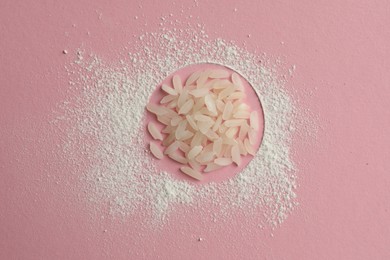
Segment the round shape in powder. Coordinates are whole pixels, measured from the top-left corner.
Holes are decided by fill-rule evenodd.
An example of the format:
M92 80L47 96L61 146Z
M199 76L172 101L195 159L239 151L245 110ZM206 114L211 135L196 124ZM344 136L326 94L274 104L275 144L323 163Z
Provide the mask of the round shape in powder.
M225 66L217 64L202 63L187 66L173 73L163 80L153 93L146 107L148 111L145 123L146 134L145 138L152 155L156 158L156 166L178 177L200 182L221 181L236 175L249 163L259 148L264 133L264 117L261 102L256 92L246 79L235 71Z

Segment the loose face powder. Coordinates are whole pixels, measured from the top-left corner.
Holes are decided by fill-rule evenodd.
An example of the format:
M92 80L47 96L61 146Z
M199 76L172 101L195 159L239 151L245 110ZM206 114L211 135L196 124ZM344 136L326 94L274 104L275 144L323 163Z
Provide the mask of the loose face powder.
M284 88L284 79L277 73L278 65L264 56L255 54L221 39L210 39L201 28L166 30L141 35L132 52L123 52L118 63L107 63L93 53L87 55L81 50L77 52L75 62L68 67L71 88L69 98L59 108L60 115L54 121L60 132L65 134L61 152L74 167L81 184L80 197L85 198L86 207L93 212L104 212L108 206L110 217L141 215L143 220L142 225L153 223L163 225L175 211L176 206L185 207L205 218L209 216L211 209L213 218L222 222L237 212L245 212L246 218L254 218L263 227L265 223L274 226L283 221L295 206L296 168L291 156L291 135L296 126L296 108L290 94ZM259 120L259 134L253 147L257 150L261 142L260 149L253 156L242 156L240 166L233 164L207 174L201 182L193 181L180 171L179 164L166 157L158 161L151 155L149 143L152 138L147 132L149 122L153 121L162 133L162 126L157 125L155 115L146 112L145 108L149 102L158 104L166 93L161 90L162 84L173 86L172 78L177 70L183 82L195 71L207 70L209 66L219 70L221 65L214 64L222 64L231 76L235 71L245 83L249 82L252 87L245 87L247 101L250 106L250 112L257 111ZM253 89L261 96L261 107L258 98ZM80 173L78 165L85 165ZM227 160L221 160L219 164L226 164ZM155 142L162 142L157 135ZM249 118L246 124L251 125Z

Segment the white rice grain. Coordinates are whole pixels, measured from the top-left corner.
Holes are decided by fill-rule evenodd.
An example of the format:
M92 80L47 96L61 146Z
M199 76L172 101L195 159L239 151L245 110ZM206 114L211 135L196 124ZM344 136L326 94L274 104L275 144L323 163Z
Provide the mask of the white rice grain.
M158 159L162 159L164 155L163 154L159 147L154 142L150 142L150 150L154 157L156 157Z
M203 146L199 145L198 146L194 146L188 153L187 155L187 159L190 160L194 159L194 157L195 157L203 150Z
M192 108L194 104L194 101L191 99L190 99L185 103L184 103L182 107L179 109L178 113L181 114L187 114Z
M174 96L178 95L178 92L174 89L165 84L163 84L161 88L162 88L162 90L166 92L166 93Z
M180 168L181 171L187 175L193 178L198 180L202 180L203 179L203 175L199 172L194 170L194 169L191 168L186 166L184 166Z
M179 75L175 75L174 77L173 75L173 81L172 79L174 88L178 94L179 93L180 93L183 88L182 82L180 77Z
M231 158L218 158L214 160L214 163L220 166L227 166L231 164L233 163L231 162L233 162Z
M148 129L148 131L153 138L153 139L157 140L161 140L162 142L163 138L163 137L161 133L157 128L155 124L153 122L149 122L147 127Z

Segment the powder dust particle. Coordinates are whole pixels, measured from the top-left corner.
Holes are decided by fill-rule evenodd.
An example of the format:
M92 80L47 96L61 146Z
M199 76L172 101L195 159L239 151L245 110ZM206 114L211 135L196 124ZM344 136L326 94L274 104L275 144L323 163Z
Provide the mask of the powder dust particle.
M215 206L211 214L215 222L223 223L238 211L245 213L246 217L260 222L259 226L267 226L275 227L284 221L296 205L296 167L291 157L292 129L296 129L297 108L290 94L285 90L283 77L278 76L277 66L263 55L254 54L222 39L211 40L203 30L196 26L185 29L161 29L156 32L149 32L140 36L133 52L124 54L119 58L124 62L116 64L106 63L95 54L85 55L84 51L78 50L75 62L67 66L70 79L70 98L58 107L59 116L53 120L53 126L65 133L61 153L75 165L85 165L81 177L86 206L100 216L108 204L111 216L126 216L142 214L145 223L164 225L179 205L195 211L201 216L210 216L210 209L204 206L205 201L212 202ZM243 171L232 179L219 183L210 183L203 185L194 185L186 181L174 179L169 173L163 172L156 168L153 158L145 148L143 122L145 115L145 106L156 86L168 75L186 65L207 62L221 64L231 68L245 77L255 89L261 98L265 116L265 127L262 145L258 153ZM258 219L259 215L265 216L263 220Z

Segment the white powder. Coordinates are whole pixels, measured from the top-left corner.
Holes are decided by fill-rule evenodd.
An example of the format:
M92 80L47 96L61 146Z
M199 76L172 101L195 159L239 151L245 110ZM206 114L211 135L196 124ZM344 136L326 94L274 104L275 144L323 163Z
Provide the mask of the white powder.
M277 66L263 55L253 54L221 39L210 40L202 28L196 27L195 29L177 30L162 29L158 32L145 34L140 36L134 53L120 54L121 60L116 64L107 64L95 55L86 55L81 51L77 51L76 62L67 68L71 79L70 97L60 108L61 115L55 122L65 133L63 152L73 164L87 167L76 167L82 180L86 202L90 209L103 214L104 208L108 206L113 216L128 216L134 214L144 214L145 223L153 223L164 224L174 212L176 205L182 205L201 214L210 214L210 209L205 207L205 202L212 202L215 206L212 213L215 219L222 221L238 210L257 219L259 215L265 216L259 226L267 223L273 227L284 221L295 205L296 170L291 157L291 138L293 129L298 129L295 124L297 115L295 106L289 94L284 89L284 79L277 75ZM145 148L143 141L145 130L141 127L146 113L144 108L155 87L168 75L186 65L206 62L221 64L236 70L248 80L260 95L265 115L265 131L261 148L255 157L243 171L235 177L224 182L197 185L171 177L169 173L159 171L153 164L154 160Z

